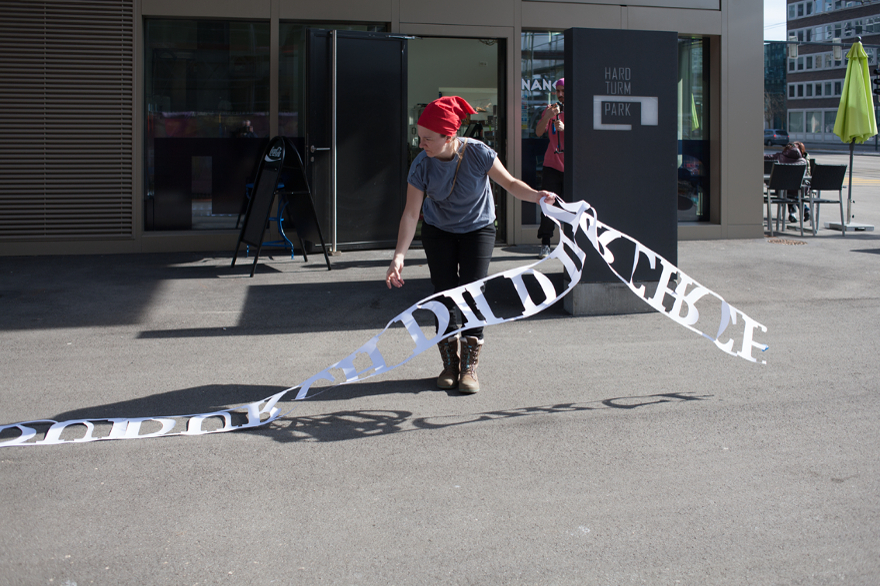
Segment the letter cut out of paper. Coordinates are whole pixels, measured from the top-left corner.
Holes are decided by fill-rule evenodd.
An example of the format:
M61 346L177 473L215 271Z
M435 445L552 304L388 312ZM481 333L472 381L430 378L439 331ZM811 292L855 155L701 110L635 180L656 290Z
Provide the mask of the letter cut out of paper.
M442 340L449 319L447 307L452 303L462 311L463 325L455 333L478 326L490 326L533 316L558 301L579 283L587 254L599 254L615 275L636 295L653 308L679 324L711 341L725 353L755 362L754 350L766 351L768 346L756 341L756 333L767 333L767 328L734 307L635 239L600 222L594 209L584 201L568 203L559 200L559 208L541 202L542 211L560 227L560 242L548 257L537 262L505 271L475 282L429 296L410 307L391 320L384 329L348 356L299 384L261 400L234 408L199 414L128 418L82 419L64 421L36 420L0 426L0 447L45 445L180 435L199 435L259 427L288 414L277 406L288 393L296 400L304 400L338 386L362 381L398 368ZM491 299L486 298L486 284L496 280L503 281L514 289L523 308L518 315L499 317L493 313ZM381 340L392 331L406 331L413 344L409 353L390 365L379 348ZM540 263L561 262L567 277L565 290L557 291L550 279L536 268ZM652 292L633 278L640 266L660 274ZM436 316L440 334L427 334L416 318L417 311ZM710 326L703 326L707 314L713 316ZM632 258L621 257L619 250L628 251Z

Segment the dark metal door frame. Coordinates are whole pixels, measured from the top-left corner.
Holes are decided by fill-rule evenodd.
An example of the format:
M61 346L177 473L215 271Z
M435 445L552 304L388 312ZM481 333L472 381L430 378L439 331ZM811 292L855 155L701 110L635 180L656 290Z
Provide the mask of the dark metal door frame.
M331 251L336 253L340 244L354 248L393 243L396 239L396 227L405 202L407 154L406 131L406 93L407 65L406 36L382 33L310 29L308 33L307 56L306 148L312 174L318 212L327 227ZM388 41L398 43L399 57L395 63L396 50ZM337 171L341 164L346 170L341 179ZM371 77L375 73L375 83L367 83ZM343 128L338 127L340 116L343 120Z

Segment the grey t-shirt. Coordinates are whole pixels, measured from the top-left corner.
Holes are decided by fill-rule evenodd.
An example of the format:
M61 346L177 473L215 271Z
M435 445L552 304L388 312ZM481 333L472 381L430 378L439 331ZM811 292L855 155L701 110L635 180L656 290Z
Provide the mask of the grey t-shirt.
M457 156L449 161L441 161L427 156L424 151L415 158L409 172L407 182L427 194L422 209L425 222L439 229L454 233L465 233L484 228L495 221L494 203L488 174L497 156L496 152L478 140L466 138L458 138L467 143L452 193L453 181L459 161Z

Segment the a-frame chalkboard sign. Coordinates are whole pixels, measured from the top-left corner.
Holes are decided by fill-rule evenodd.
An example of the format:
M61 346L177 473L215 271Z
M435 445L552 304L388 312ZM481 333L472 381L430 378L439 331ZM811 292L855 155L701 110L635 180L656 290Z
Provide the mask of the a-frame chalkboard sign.
M283 207L282 213L290 224L294 226L298 237L304 261L308 262L306 241L321 245L328 271L331 269L327 248L324 242L302 159L295 145L290 139L285 137L285 166L283 170L281 180L283 185L279 187L279 195L282 199Z
M254 258L250 276L254 274L263 243L264 234L269 222L272 204L276 193L282 198L284 212L296 229L306 262L305 239L321 244L329 271L331 267L318 222L301 158L294 144L284 137L278 136L270 141L260 160L241 230L232 261L234 267L242 243L254 247Z

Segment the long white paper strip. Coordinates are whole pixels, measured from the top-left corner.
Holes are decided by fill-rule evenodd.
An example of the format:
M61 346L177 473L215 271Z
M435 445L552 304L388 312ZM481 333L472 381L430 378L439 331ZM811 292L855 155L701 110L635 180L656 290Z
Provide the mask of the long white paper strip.
M399 367L440 341L448 324L448 311L441 300L450 300L461 309L464 324L456 332L482 325L493 325L529 317L552 305L579 283L586 254L577 242L586 238L617 277L650 306L680 324L712 341L724 352L754 362L753 349L764 351L769 347L754 340L754 331L767 332L766 328L726 302L719 296L696 282L666 260L634 239L598 221L594 210L587 202L559 203L561 207L550 206L541 201L541 210L558 225L570 226L569 236L560 228L560 243L546 259L427 297L392 319L382 331L347 357L301 383L262 400L231 409L193 415L128 418L80 419L64 421L38 420L0 426L1 435L20 434L10 439L0 440L0 447L41 445L180 435L197 435L257 427L284 416L276 405L288 393L296 392L295 400L303 400L334 387L364 380ZM517 292L523 308L521 314L505 318L495 317L484 292L486 283L499 279L509 281ZM404 326L415 346L402 361L389 365L378 347L379 339L395 325ZM551 280L533 267L555 259L563 264L569 284L564 291L557 292ZM634 273L646 263L653 270L660 272L658 285L649 297L645 285L634 282ZM418 311L428 311L435 315L439 324L438 334L427 336L413 315ZM699 329L700 310L718 316L709 332ZM526 277L536 282L543 294L543 300L536 302L527 290ZM614 250L630 251L632 258L615 258ZM320 387L313 386L320 381L331 383ZM355 364L369 362L366 368ZM482 317L473 310L469 299Z

